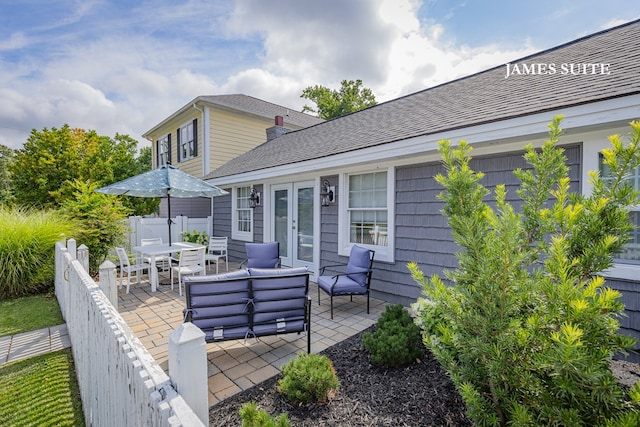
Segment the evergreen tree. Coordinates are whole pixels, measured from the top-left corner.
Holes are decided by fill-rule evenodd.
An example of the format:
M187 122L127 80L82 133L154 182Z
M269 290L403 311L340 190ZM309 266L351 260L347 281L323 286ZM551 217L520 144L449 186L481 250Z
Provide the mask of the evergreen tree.
M629 221L629 207L637 203L638 194L627 177L640 163L640 122L632 122L631 140L626 146L618 135L610 137L611 147L602 153L609 172L607 178L594 171L590 176L594 189L590 195L570 194L568 171L562 149L558 147L561 117L556 117L550 125L549 139L539 151L527 146L525 157L531 168L514 172L521 182L518 192L524 207L518 212L507 202L505 185L498 185L494 193L495 209L483 201L489 192L481 183L483 174L469 168L471 146L463 141L454 149L447 140L439 144L446 173L435 178L446 189L440 196L455 239L460 247L458 269L444 273L454 286L449 286L437 275L427 280L414 262L409 265L414 279L422 285L425 298L414 306L419 315L426 343L449 373L467 404L469 415L478 426L593 425L639 425L640 383L626 395L616 382L609 365L614 354L630 347L635 340L618 334L619 318L625 311L618 292L606 287L601 272L612 265L614 255L628 239L632 226Z

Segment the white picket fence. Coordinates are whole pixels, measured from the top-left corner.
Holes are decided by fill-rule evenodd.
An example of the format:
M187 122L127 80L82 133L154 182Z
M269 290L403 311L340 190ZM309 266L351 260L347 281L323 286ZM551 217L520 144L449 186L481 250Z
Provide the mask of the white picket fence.
M208 423L206 348L203 332L190 323L183 324L171 335L169 346L169 377L157 363L121 317L113 303L117 304L115 266L108 260L100 268L100 287L87 272L89 253L83 245L76 252L75 241L70 240L67 244L63 242L56 243L56 267L55 290L69 332L86 423L93 426L203 426ZM175 391L179 386L180 394Z
M130 247L139 246L141 239L150 238L156 238L161 237L165 243L169 243L169 228L167 222L167 218L151 218L136 216L132 216L127 219L129 227L129 243ZM182 236L182 232L195 230L204 231L210 236L212 235L212 219L210 216L206 218L191 218L183 216L172 217L171 236L171 241L176 242L183 241Z

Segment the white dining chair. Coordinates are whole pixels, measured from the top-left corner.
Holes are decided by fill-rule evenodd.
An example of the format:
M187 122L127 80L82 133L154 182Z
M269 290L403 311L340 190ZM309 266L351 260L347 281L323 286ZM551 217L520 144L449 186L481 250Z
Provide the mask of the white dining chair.
M224 258L227 272L228 270L228 252L227 254L228 237L220 237L210 236L207 252L205 255L205 261L208 266L212 260L216 263L216 275L219 271L219 263L221 258Z
M173 291L174 285L174 277L177 273L179 288L179 295L182 296L182 278L186 275L201 275L205 270L205 249L203 246L202 248L185 250L181 251L178 265L171 268L171 287Z
M151 267L150 264L144 262L133 264L130 263L129 257L124 248L120 247L116 247L115 250L117 255L119 259L120 267L120 271L119 288L121 289L123 285L123 276L126 272L127 276L127 282L126 293L129 293L131 278L132 273L135 273L136 279L136 283L140 283L140 277L143 271L147 270Z
M167 271L171 268L172 262L172 258L168 255L159 255L155 257L156 267L159 267L161 271ZM151 238L141 239L140 244L142 246L160 245L163 244L163 240L160 236L160 238ZM152 262L150 257L143 257L143 261L148 263Z

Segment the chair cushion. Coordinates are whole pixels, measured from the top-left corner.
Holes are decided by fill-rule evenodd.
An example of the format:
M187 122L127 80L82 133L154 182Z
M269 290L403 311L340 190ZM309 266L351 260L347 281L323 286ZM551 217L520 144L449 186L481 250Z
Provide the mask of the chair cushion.
M248 268L248 272L250 276L258 277L261 276L273 276L292 275L303 274L308 273L308 267L295 267L293 268L283 268L279 269L261 268Z
M245 270L238 270L232 272L214 275L194 276L184 278L185 282L192 282L197 283L217 281L225 281L230 279L234 279L243 278L249 277L249 272Z
M213 330L209 329L209 330L204 331L205 335L205 342L213 342L221 340L237 339L241 339L246 338L251 335L249 327L242 325L244 326L217 328Z
M253 333L257 336L271 335L279 333L300 332L306 332L305 323L303 319L295 319L293 320L288 320L280 322L275 322L264 324L254 325L253 329Z
M332 284L336 281L335 276L319 276L317 282L318 286L327 293L331 295L363 294L366 294L367 290L366 286L355 281L348 276L339 276L335 285L332 290Z
M367 278L367 273L370 267L370 250L356 245L354 245L351 250L348 265L347 263L346 272L351 279L363 286L365 285Z
M247 254L247 268L275 268L279 260L279 242L269 242L267 243L246 243L245 247Z

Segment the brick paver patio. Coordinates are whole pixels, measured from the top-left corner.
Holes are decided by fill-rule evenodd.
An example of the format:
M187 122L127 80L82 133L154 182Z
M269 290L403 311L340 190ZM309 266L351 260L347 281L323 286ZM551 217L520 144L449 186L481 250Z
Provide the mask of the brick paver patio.
M212 405L222 400L278 374L282 365L292 359L297 353L306 351L306 336L294 334L264 337L257 339L239 340L207 344L209 396L209 404ZM161 273L159 290L152 293L145 275L140 284L131 283L130 294L125 294L125 287L119 290L119 312L130 327L164 370L168 372L168 342L170 334L182 323L185 298L179 296L177 283L172 291L167 274ZM351 302L349 297L334 297L334 320L330 319L329 297L322 292L320 307L317 301L317 285L312 282L309 289L312 299L311 332L312 352L316 353L373 325L383 310L385 302L371 298L370 314L366 314L366 296L355 296ZM237 269L237 264L230 263L230 270Z

